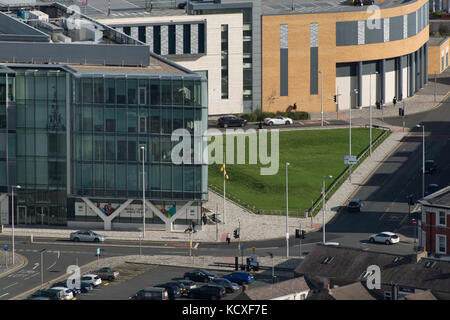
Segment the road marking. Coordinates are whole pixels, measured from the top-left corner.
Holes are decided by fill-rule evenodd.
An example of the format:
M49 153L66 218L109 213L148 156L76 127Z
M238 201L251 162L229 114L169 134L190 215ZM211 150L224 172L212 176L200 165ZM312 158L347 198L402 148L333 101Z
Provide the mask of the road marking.
M17 282L14 283L3 288L4 290L13 286L19 283Z
M35 263L34 267L31 269L34 270L39 266L39 263Z
M31 279L31 278L36 276L40 274L38 273L35 274L29 277L25 278L24 279L24 280L28 280Z
M1 294L0 298L2 298L10 294L8 293L6 293L2 295Z
M51 269L55 264L56 266L56 260L52 265L47 268L47 270Z

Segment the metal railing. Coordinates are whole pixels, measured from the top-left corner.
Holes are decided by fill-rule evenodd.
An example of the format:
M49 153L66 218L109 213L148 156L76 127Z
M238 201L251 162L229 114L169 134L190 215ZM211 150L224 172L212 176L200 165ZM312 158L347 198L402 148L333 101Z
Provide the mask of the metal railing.
M286 210L261 209L243 200L234 194L227 191L225 197L240 206L256 214L277 215L281 215L286 213ZM312 205L312 206L303 211L301 210L289 210L288 216L302 218L315 216L322 208L322 195L319 195ZM346 168L341 172L333 182L325 191L325 198L327 201L349 176L349 170ZM382 134L378 136L372 144L372 150L377 147L388 137L391 132L389 128L378 127L384 131ZM370 148L369 146L358 155L356 164L352 166L352 170L358 167L370 154ZM223 188L213 184L209 184L209 189L221 196L223 196Z

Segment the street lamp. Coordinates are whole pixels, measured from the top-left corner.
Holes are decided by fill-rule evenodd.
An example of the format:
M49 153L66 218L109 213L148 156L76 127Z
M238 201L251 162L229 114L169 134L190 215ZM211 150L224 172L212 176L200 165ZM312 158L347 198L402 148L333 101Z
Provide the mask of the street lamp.
M323 220L323 243L324 245L326 241L325 240L325 180L326 178L330 179L333 177L330 175L326 176L323 176L323 180L322 197L322 202Z
M41 259L41 291L43 287L43 254L46 250L45 248L41 250L40 249Z
M286 256L289 257L289 239L288 222L288 166L291 164L288 162L286 162Z
M415 126L419 128L422 127L422 144L423 146L422 151L423 155L422 164L422 197L425 197L425 134L424 125L421 125L419 124Z
M324 124L324 118L323 101L323 73L322 71L318 71L321 76L321 124L322 128Z
M15 213L14 196L14 189L21 189L21 186L19 185L15 185L11 187L12 189L12 263L14 267L15 259L15 232L14 227L15 223L14 218Z
M372 154L372 99L371 101L372 93L372 75L374 74L378 74L378 72L376 70L374 73L370 73L370 99L369 103L370 115L370 125L369 123L370 128L370 132L369 136L370 142L370 157Z
M352 154L351 141L351 134L352 116L351 111L352 109L351 104L350 102L349 111L350 109L349 120L349 156L353 155ZM357 101L358 89L355 88L353 91L354 91L355 97L355 108L357 105ZM352 166L353 165L349 164L349 179L351 183L351 170Z
M143 207L143 237L145 240L145 147L143 146L141 146L142 154L142 177L143 195L143 201L142 199Z

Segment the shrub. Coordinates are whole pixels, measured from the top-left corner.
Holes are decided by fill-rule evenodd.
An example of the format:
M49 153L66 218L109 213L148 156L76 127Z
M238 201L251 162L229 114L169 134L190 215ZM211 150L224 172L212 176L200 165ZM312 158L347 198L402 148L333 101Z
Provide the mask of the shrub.
M257 122L262 121L266 118L274 117L275 115L279 115L284 117L288 117L292 119L293 120L306 120L310 119L310 117L309 113L303 111L295 112L282 112L280 111L275 113L271 112L264 112L258 109L251 113L241 114L240 117L248 121L249 122Z

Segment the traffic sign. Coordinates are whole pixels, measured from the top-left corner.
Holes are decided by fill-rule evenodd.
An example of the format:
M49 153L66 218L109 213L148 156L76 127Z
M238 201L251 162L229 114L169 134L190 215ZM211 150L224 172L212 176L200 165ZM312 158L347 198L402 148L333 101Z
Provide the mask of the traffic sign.
M357 163L357 157L352 155L348 155L344 156L344 164L349 164L353 165Z
M9 249L7 245L4 246L4 251L8 251L8 249Z
M97 255L100 255L100 248L97 248Z

